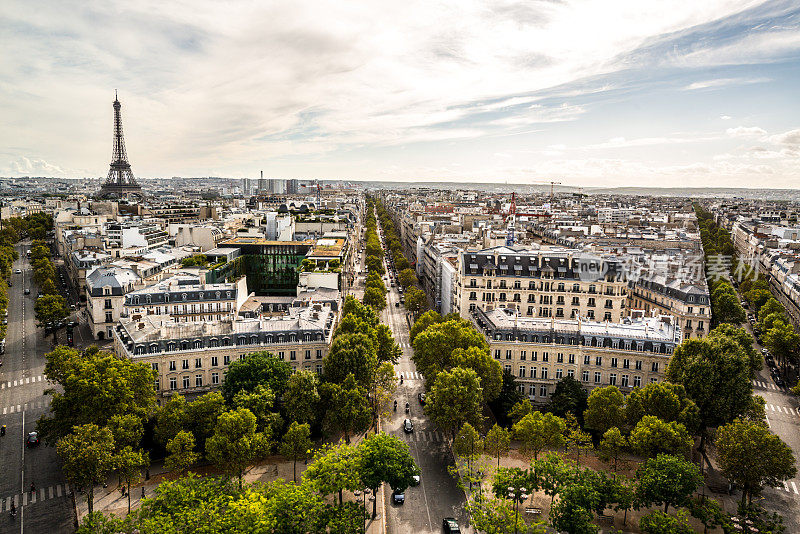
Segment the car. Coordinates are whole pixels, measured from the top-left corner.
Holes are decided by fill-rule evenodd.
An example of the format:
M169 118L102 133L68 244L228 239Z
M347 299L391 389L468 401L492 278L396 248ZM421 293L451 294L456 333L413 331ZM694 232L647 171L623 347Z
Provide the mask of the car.
M459 526L455 518L449 517L443 518L443 532L446 534L461 534Z
M32 448L36 447L40 444L40 440L38 434L39 433L35 431L29 433L26 439L26 445L28 448Z
M761 351L763 355L767 355L769 353L767 349L766 348L762 348Z
M421 391L418 395L418 399L420 404L423 405L425 405L426 399L426 394L422 392Z
M412 485L414 486L418 486L420 483L420 475L413 475L412 478Z
M22 274L22 270L20 269L15 269L15 274Z
M27 295L29 295L31 292L29 288L25 288L24 290L24 294Z
M412 433L413 431L413 423L410 419L406 418L403 423L403 429L405 433Z
M397 505L404 504L405 498L404 492L393 491L392 496L392 500L393 504Z
M395 302L395 307L398 307L398 309L400 304L399 302Z
M774 378L775 385L781 388L785 387L785 383L783 379L779 376Z

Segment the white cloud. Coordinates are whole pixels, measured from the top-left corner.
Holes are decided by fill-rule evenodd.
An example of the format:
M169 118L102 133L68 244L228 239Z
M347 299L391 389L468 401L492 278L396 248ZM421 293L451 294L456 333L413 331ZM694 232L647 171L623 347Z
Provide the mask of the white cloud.
M71 171L66 170L56 165L49 163L42 159L33 159L22 156L12 161L11 161L8 168L8 172L13 175L22 176L42 176L69 177Z
M721 115L720 118L722 120L731 120L732 118L731 116L725 115Z
M693 83L683 88L685 90L694 90L723 87L731 85L745 85L770 82L773 81L769 78L760 77L762 78L722 78L706 80Z
M738 126L738 127L726 129L726 135L733 137L745 138L754 137L760 137L766 135L767 132L761 128L757 127L750 127Z
M703 135L703 136L672 137L667 136L659 137L654 137L630 139L623 137L618 137L612 138L605 142L596 144L591 144L583 147L587 149L611 149L650 146L693 143L712 141L718 140L720 136Z

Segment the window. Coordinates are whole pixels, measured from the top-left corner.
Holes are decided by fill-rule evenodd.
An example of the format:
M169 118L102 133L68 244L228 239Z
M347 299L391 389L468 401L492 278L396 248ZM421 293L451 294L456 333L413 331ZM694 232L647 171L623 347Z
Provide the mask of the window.
M559 380L563 378L563 369L559 368L556 371L556 379L560 379Z
M230 355L224 355L223 358L223 364L225 365L229 365L230 363Z
M540 385L540 396L543 397L547 397L548 393L547 388L548 387L544 385Z
M621 386L624 387L628 387L629 385L629 375L625 374L621 376Z
M526 350L521 350L520 353L520 359L523 361L527 360L526 359Z
M501 355L501 350L499 349L495 349L494 354L495 359L500 359Z
M175 371L176 369L176 361L170 361L169 364L169 370L171 371Z
M590 365L590 360L591 356L587 354L585 355L584 356L584 365Z
M196 358L195 361L195 368L202 368L202 359L200 358Z
M616 385L616 381L617 377L616 373L610 373L609 378L609 384L612 385Z
M548 379L548 368L546 367L542 367L541 370L541 378L544 379Z
M526 375L526 367L524 366L520 366L518 375L520 378L524 378Z
M279 351L278 354L279 359L283 360L285 359L285 355L284 351Z
M659 370L659 363L657 362L652 362L651 365L651 372L657 373Z
M156 371L158 371L158 364L157 362L153 362L152 364L151 362L151 368Z
M574 369L568 369L567 374L567 376L574 379L575 373Z
M575 364L575 355L573 354L569 354L568 361L569 364Z
M105 321L106 323L110 323L114 322L113 319L113 313L111 312L106 312L105 315Z
M635 388L641 387L641 377L639 376L635 376L634 379L634 387L637 387Z
M316 357L317 359L321 359L322 357L322 349L316 349Z
M638 360L635 363L635 370L639 371L642 370L642 361Z
M218 365L218 357L216 356L212 356L211 359L211 366L213 367L217 367Z
M629 369L630 367L630 360L628 359L623 359L623 368L625 369Z
M477 300L477 297L476 292L472 291L474 292L470 292L469 296L469 300L473 301Z
M309 349L305 350L304 358L307 360L310 360L311 358L311 351L312 350Z
M601 381L601 373L599 372L595 372L594 375L594 383L599 384Z
M512 359L512 351L510 350L506 350L506 358L507 360Z
M559 363L563 363L564 359L564 357L563 353L558 353L557 356L557 362Z
M169 382L169 389L172 390L176 390L177 388L177 378L175 377L170 377Z
M195 376L195 387L202 387L203 383L203 379L202 375L199 375L199 374Z
M510 364L506 364L505 366L504 364L504 370L509 372L510 373L512 372L512 368Z
M188 359L184 359L183 361L182 359L182 369L186 370L189 369L189 361Z
M549 358L549 354L547 352L543 352L542 357L542 361L544 362L548 362Z
M189 388L190 380L189 376L183 376L182 379L182 383L183 389L187 389Z
M317 364L315 368L317 374L320 375L321 375L323 370L323 366L321 364Z
M217 372L212 372L211 375L211 381L212 385L218 385L219 383L219 373Z
M112 309L112 303L111 299L105 299L104 302L104 309Z
M582 381L587 382L589 381L589 372L587 371L583 371L582 374Z
M538 372L537 368L532 366L530 370L530 376L531 378L536 379L537 377L537 372Z
M595 361L595 365L598 366L602 366L602 357L600 356L596 356Z
M614 357L612 357L611 360L611 366L612 368L616 368L618 365L618 359Z

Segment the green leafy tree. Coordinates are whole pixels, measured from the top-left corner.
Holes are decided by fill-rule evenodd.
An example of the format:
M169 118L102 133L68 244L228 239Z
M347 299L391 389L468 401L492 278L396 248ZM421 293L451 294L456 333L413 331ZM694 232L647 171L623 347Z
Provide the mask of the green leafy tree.
M518 422L524 417L529 414L533 413L535 411L531 402L528 398L523 398L520 402L516 403L512 408L509 415L514 423Z
M425 412L438 427L451 434L455 439L455 433L465 422L477 426L481 424L483 417L481 413L483 394L479 378L474 370L457 367L449 371L443 371L439 373L428 395Z
M280 454L293 461L293 481L297 482L296 471L297 461L308 459L311 453L312 442L310 438L310 427L307 423L299 424L294 420L284 436L279 449Z
M478 347L471 347L467 349L456 348L451 354L451 362L449 367L458 367L474 370L479 378L481 386L483 390L483 398L484 402L489 402L497 398L501 391L503 376L503 372L500 363L491 356L488 351Z
M664 513L668 512L669 506L681 507L689 504L690 497L703 481L699 468L694 464L681 458L660 453L656 458L650 458L641 465L636 472L637 490L637 502L642 506L664 505Z
M483 335L476 330L468 323L462 320L450 320L445 322L433 324L417 335L413 342L414 352L413 359L418 369L428 381L434 381L438 373L451 366L453 351L459 348L467 350L472 347L476 347L487 352L489 347Z
M283 425L283 421L279 414L273 411L275 404L275 395L266 385L258 385L253 391L249 392L244 390L240 391L234 396L233 403L233 408L245 408L255 415L257 420L257 430L266 434L270 439L281 431ZM205 420L210 421L215 420L224 410L224 405L220 405L218 411L213 411L209 410L209 417ZM213 427L208 427L208 432L206 437L213 431ZM189 408L195 403L190 403ZM293 374L289 382L294 378ZM306 371L301 371L299 374Z
M571 376L566 376L557 382L554 392L550 400L550 408L552 413L560 417L565 417L567 413L571 413L577 418L579 423L583 423L584 412L587 408L587 403L589 394L577 380Z
M246 355L241 359L233 361L230 365L224 379L221 389L222 394L226 402L232 403L234 397L240 390L252 391L259 385L266 385L277 397L283 395L292 372L291 366L271 353L267 352L254 352Z
M542 449L559 447L564 444L564 435L566 431L566 424L563 419L552 414L535 411L524 417L513 426L514 437L522 442L522 452L532 455L535 461Z
M480 455L484 446L484 442L479 433L471 424L465 423L459 431L453 443L453 449L458 456L466 460L468 476L473 477L473 469L475 461Z
M173 395L161 406L156 410L155 415L154 437L156 442L163 445L172 439L187 426L186 401L184 397L180 395Z
M337 383L342 383L348 375L352 374L361 386L366 387L378 363L377 355L370 335L361 333L339 335L334 339L329 352L325 357L324 364L325 379L330 382Z
M366 428L370 421L371 414L366 397L366 391L358 385L352 373L340 384L327 384L329 392L326 396L330 399L327 415L327 426L332 429L344 432L346 442L349 443L351 433Z
M373 287L369 287L364 291L363 303L379 311L384 309L387 305L385 295L380 289Z
M655 382L641 388L635 388L626 398L625 415L629 428L635 427L644 416L654 416L665 422L680 422L689 429L696 429L699 422L699 414L697 406L687 395L684 386L667 382Z
M425 293L421 290L412 286L405 292L405 307L415 315L424 311L427 307L427 298Z
M534 460L531 464L531 469L533 476L529 488L534 488L543 490L545 494L551 497L551 507L557 494L561 493L562 489L571 484L576 475L576 469L574 463L563 458L559 455L554 453L549 453L542 459Z
M587 404L587 408L584 413L585 426L601 434L605 433L609 429L615 427L620 427L624 424L625 406L625 398L616 386L606 386L608 387L595 388L588 397Z
M588 433L582 430L573 414L569 411L564 419L566 426L564 437L564 442L567 449L571 449L575 452L577 465L580 466L580 462L581 452L585 451L589 451L593 449L593 443L592 436Z
M344 443L340 442L336 444L329 444L315 452L314 459L308 465L302 476L303 481L312 484L324 496L339 494L339 505L343 505L343 490L353 491L363 487L360 477L360 449Z
M507 427L512 421L510 413L514 406L519 403L524 399L524 395L519 390L514 374L509 369L503 369L502 382L499 395L494 400L489 402L489 406L499 424Z
M413 269L408 268L399 272L397 277L400 284L406 290L408 287L416 285L418 283L416 275Z
M403 352L395 341L390 328L387 325L381 324L375 327L373 335L373 342L376 349L376 355L379 362L390 362L395 365Z
M157 373L148 366L95 349L88 349L83 353L71 348L61 346L46 355L46 361L44 373L48 380L61 385L60 390L52 389L46 391L52 397L49 414L44 415L37 421L37 429L47 443L53 444L71 432L73 427L88 424L105 427L115 415L127 414L143 419L151 412L155 404L155 392L153 385Z
M653 510L643 516L640 520L640 528L643 533L648 534L691 534L694 532L689 524L685 513L679 513L678 517L674 517L658 510Z
M109 418L108 427L112 432L116 446L118 450L124 447L129 446L133 448L137 448L141 441L144 433L144 427L142 419L133 414L117 414Z
M177 471L181 476L185 475L187 469L193 465L199 459L200 455L195 452L195 440L193 434L187 431L180 431L175 436L167 442L166 447L167 455L164 462L164 467L171 471Z
M616 474L622 455L629 445L628 440L617 427L612 427L604 433L598 449L599 455L602 460L608 463L612 468L613 473Z
M768 289L763 289L755 288L745 293L745 297L747 300L753 307L757 313L759 312L761 307L773 296Z
M647 415L642 418L630 434L630 445L638 454L651 457L663 453L679 456L687 456L693 442L686 429L682 424L674 422L666 422L654 416Z
M763 423L750 421L738 420L717 429L716 448L720 470L730 481L742 487L742 504L745 505L745 498L749 501L766 486L777 486L782 482L796 475L797 471L794 456L791 449Z
M148 456L145 452L135 450L130 446L125 446L115 455L114 464L124 482L127 489L128 505L128 514L131 510L131 503L130 490L131 484L140 481L142 474L142 469L146 468L149 464L149 460Z
M559 494L559 500L551 507L550 516L550 521L555 530L578 534L594 534L598 532L598 528L593 523L594 516L593 510L600 506L601 496L592 482L577 475L572 483L564 486Z
M50 324L56 324L68 317L70 312L62 295L46 294L36 300L34 307L34 313L39 327L43 328ZM57 331L54 327L53 332L53 339L56 341Z
M256 432L256 417L249 410L241 408L220 414L214 434L206 442L206 455L212 462L218 466L230 477L237 476L241 490L245 469L252 461L269 452L270 444L265 434Z
M302 370L295 373L289 378L285 395L283 400L287 414L296 421L300 423L314 423L318 418L317 414L320 406L321 397L318 389L319 381L317 374L307 370Z
M368 437L361 442L359 449L361 460L360 469L362 482L376 493L381 483L388 483L394 491L403 491L413 483L413 477L420 472L406 444L398 438L383 433L379 433ZM372 518L376 516L376 499L373 503Z
M509 534L515 532L521 534L544 534L546 530L545 526L540 523L528 525L524 518L509 500L493 497L484 497L471 501L467 504L473 525L476 530L488 534Z
M372 415L372 424L377 426L377 422L380 415L380 409L388 404L392 397L397 387L397 379L395 373L394 366L389 362L384 362L377 366L370 377L367 385L367 389L370 408Z
M89 515L93 512L93 496L94 486L105 478L115 467L116 458L114 452L115 447L112 433L109 429L99 427L94 424L74 426L72 433L60 438L56 446L57 452L63 464L62 468L65 476L74 487L87 487L87 502Z
M442 317L437 311L429 310L417 318L410 330L409 336L409 340L412 345L417 335L428 328L430 326L442 322Z
M193 433L197 444L200 450L205 450L207 440L215 432L220 415L224 413L226 409L224 398L219 392L211 392L197 398L196 400L186 403L185 410L186 415L185 424L187 429Z
M744 351L750 362L751 374L751 378L755 378L755 374L762 369L762 357L755 349L753 345L754 341L753 337L744 328L731 324L727 324L723 323L713 329L709 334L710 337L727 336L737 341Z
M730 293L727 292L719 294L716 298L712 299L714 312L713 316L717 324L721 324L728 323L736 325L743 323L746 319L746 314L740 303L738 298L735 293Z
M508 452L510 448L511 432L495 424L488 432L484 440L484 447L485 451L493 456L497 458L497 466L500 467L500 457Z
M764 343L778 360L785 376L787 368L789 364L796 365L798 361L798 356L800 352L800 337L794 329L792 325L788 324L781 320L775 320L772 327L763 337Z

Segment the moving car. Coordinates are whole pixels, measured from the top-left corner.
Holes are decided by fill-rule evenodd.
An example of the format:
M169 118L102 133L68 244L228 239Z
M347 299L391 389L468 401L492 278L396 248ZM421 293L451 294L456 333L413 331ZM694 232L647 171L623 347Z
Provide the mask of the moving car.
M422 392L421 391L418 395L418 399L420 404L423 405L425 405L426 399L426 394Z
M29 288L25 288L24 290L24 294L27 295L29 295L31 291L30 290Z
M26 439L26 447L31 448L37 447L40 443L38 433L35 431L29 433Z
M413 424L411 420L407 418L406 418L403 423L403 429L405 433L409 433L413 432Z
M448 517L443 519L443 530L445 534L461 534L461 532L457 522L454 518Z
M392 502L397 505L402 504L404 504L405 497L404 492L400 492L394 491L392 494Z
M413 482L412 485L414 486L418 486L420 483L420 475L413 475L412 480L413 478Z
M22 270L20 269L16 269L15 272L15 274L22 274Z

